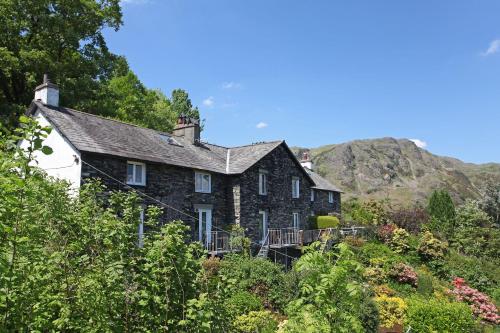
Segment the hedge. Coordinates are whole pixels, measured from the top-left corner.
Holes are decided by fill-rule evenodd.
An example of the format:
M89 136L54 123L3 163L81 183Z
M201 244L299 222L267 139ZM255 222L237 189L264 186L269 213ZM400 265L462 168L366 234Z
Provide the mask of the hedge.
M317 229L334 228L338 227L340 224L340 220L335 216L311 216L309 219L311 229Z

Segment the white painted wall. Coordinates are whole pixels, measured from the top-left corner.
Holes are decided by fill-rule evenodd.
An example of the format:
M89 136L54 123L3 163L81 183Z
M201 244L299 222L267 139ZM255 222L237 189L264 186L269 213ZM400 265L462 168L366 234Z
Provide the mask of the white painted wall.
M52 127L52 130L48 137L44 140L43 145L47 145L53 149L53 153L49 155L46 155L39 151L36 152L35 159L38 163L37 166L46 171L48 175L60 179L66 180L71 183L72 189L77 189L80 187L81 169L80 153L59 133L57 129L53 127L40 111L37 110L33 118L38 121L41 126L48 126ZM21 147L26 148L28 144L25 140L24 142L21 142ZM78 156L78 163L75 162L75 156Z
M53 87L47 86L42 88L35 91L35 100L39 100L44 104L54 106L59 106L59 90Z

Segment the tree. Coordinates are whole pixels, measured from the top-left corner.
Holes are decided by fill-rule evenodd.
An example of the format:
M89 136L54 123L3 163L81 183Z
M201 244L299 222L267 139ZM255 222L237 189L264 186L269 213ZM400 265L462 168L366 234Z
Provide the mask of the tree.
M430 198L427 208L428 213L431 217L431 228L437 231L444 232L448 236L452 235L455 224L455 207L452 200L450 194L445 190L434 190Z
M496 183L490 182L485 187L482 199L479 202L481 209L487 213L493 220L494 224L500 225L500 183Z
M171 107L173 112L177 115L184 115L196 119L200 119L199 111L197 107L193 107L190 99L187 92L181 89L176 89L172 91L171 102Z
M0 110L4 120L13 122L32 100L34 88L41 83L43 74L48 72L64 93L61 97L61 104L71 106L85 106L87 102L94 98L100 84L110 78L117 57L109 52L102 31L106 28L118 29L122 23L122 15L118 0L79 0L75 1L55 0L2 0L0 4L0 71Z

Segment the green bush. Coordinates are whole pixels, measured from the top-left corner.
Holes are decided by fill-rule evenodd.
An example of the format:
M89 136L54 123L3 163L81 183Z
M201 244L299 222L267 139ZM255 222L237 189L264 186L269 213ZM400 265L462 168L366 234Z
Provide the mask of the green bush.
M407 327L411 327L411 332L474 332L476 328L476 323L473 316L472 311L469 306L463 303L441 301L434 299L410 299L405 324Z
M278 326L276 321L273 317L270 311L252 311L249 313L244 315L238 316L234 322L234 327L236 332L245 333L273 333L277 330Z
M263 306L260 299L254 294L248 291L240 290L231 295L232 296L227 299L226 304L227 308L230 314L234 317L249 313L251 311L257 311L262 310Z
M312 216L309 218L310 228L314 229L337 228L340 224L340 220L335 216Z
M433 261L434 260L441 260L443 259L448 247L446 243L436 238L432 233L427 231L423 235L420 241L419 246L417 250L420 256L425 260Z
M434 290L433 279L432 275L423 272L419 272L418 277L418 279L417 290L419 294L425 297L429 297L433 294Z
M360 313L361 311L361 319L364 330L367 333L374 333L378 332L379 320L379 314L377 306L374 300L370 297L366 297L361 304Z
M409 234L405 229L401 228L397 228L393 231L391 239L389 241L389 246L397 253L404 253L408 251L410 247L409 244Z

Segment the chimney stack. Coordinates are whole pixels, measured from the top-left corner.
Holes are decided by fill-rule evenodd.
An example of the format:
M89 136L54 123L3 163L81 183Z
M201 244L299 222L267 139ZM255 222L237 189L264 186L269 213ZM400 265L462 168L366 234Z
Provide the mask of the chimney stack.
M172 134L178 136L183 137L189 142L193 144L200 142L200 128L199 119L191 118L183 114L179 116L179 117L176 125L174 129Z
M59 89L57 85L53 83L51 83L48 74L44 74L43 83L35 88L35 95L34 99L40 101L44 104L49 106L58 107L59 105Z
M304 152L300 161L301 165L305 168L312 171L313 169L313 164L308 152Z

